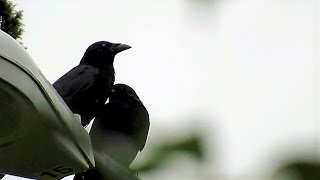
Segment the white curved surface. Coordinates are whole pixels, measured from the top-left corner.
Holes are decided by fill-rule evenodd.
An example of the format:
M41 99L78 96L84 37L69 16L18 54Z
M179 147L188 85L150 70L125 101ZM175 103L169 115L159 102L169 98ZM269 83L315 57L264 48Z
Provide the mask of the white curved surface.
M94 166L94 162L90 138L88 134L79 121L79 117L75 117L51 85L45 78L24 48L12 38L0 30L0 97L3 101L0 104L0 172L24 177L42 179L60 179L65 176L88 169L90 166Z

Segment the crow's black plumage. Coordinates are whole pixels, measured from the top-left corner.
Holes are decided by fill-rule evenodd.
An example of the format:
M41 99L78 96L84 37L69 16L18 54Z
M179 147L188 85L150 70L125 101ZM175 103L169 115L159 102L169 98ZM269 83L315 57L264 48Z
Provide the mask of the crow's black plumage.
M73 113L81 114L81 121L84 126L88 124L104 106L115 80L115 74L113 64L115 55L120 52L130 48L128 45L118 43L112 43L105 41L99 41L89 46L81 59L80 64L72 69L55 82L53 86L64 100Z
M123 166L128 168L136 156L138 152L144 148L149 130L149 115L145 107L133 89L127 85L123 84L115 84L112 89L109 97L109 101L105 106L103 113L100 117L96 117L91 129L90 134L93 150L99 154L105 154L109 156L118 163ZM76 175L74 180L85 179L85 180L94 179L101 179L101 174L99 171L99 166L94 169L89 170L84 173Z

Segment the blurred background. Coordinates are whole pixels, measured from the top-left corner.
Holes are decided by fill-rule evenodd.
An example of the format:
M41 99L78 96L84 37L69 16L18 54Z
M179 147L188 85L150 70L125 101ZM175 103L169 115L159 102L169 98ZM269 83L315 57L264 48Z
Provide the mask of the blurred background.
M99 0L83 1L69 0L41 1L12 0L18 10L23 10L24 31L22 42L47 79L52 83L72 68L78 64L86 48L95 41L104 40L129 44L134 48L117 55L115 63L116 83L126 83L134 88L149 111L151 123L150 131L146 147L138 156L131 167L139 171L139 177L143 179L206 180L217 179L221 180L276 179L320 179L320 153L319 58L319 13L320 3L316 0L156 0ZM3 180L17 180L22 178L7 176Z

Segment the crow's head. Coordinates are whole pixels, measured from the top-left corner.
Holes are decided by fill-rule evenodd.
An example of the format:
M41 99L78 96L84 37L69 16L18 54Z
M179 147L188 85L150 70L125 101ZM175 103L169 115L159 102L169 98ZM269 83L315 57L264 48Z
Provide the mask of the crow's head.
M111 92L109 98L109 102L116 101L126 101L135 100L140 101L139 97L138 96L134 90L129 86L124 84L115 84L111 90Z
M112 64L114 60L115 55L118 53L128 49L132 47L130 46L125 44L117 43L113 43L105 41L101 41L94 43L88 47L82 58L80 62L80 64L87 64L92 65L96 67L99 67L105 64Z

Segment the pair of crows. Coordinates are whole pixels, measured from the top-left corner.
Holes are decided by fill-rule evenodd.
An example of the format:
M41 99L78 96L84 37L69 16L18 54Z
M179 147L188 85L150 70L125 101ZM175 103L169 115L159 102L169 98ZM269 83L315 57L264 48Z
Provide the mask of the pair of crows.
M92 141L93 150L96 152L109 155L116 162L125 167L129 167L139 151L143 149L145 145L149 129L149 116L146 109L133 89L127 85L123 84L114 84L115 79L114 62L115 55L120 52L131 48L128 44L112 43L105 41L99 41L89 46L81 59L80 64L72 69L56 81L53 86L64 100L73 113L81 115L81 122L83 126L88 125L91 120L95 118L91 129L89 133ZM99 179L99 171L96 169L91 169L81 174L77 174L74 179L76 180L81 179ZM108 104L106 102L109 97Z

